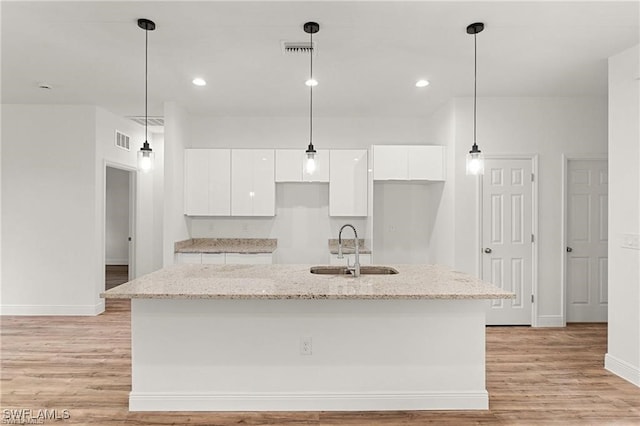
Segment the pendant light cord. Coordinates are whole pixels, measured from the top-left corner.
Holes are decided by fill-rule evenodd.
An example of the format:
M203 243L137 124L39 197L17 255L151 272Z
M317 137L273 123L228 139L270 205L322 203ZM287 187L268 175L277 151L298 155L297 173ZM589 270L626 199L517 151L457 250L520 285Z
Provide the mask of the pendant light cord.
M476 134L476 126L477 94L477 34L474 34L474 140L474 147L477 147Z
M310 32L310 86L310 127L310 137L309 141L311 148L313 145L312 141L313 117L313 48L313 32Z
M145 142L148 142L147 127L148 129L148 70L148 29L145 29Z

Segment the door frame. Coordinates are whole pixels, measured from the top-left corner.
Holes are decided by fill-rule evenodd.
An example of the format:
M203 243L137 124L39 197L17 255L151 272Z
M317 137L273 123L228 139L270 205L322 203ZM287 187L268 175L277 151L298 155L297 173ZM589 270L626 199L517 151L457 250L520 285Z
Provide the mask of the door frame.
M566 154L562 153L562 175L561 194L561 243L560 247L561 265L561 284L562 288L561 297L561 318L563 326L566 327L567 321L567 308L566 304L567 298L567 262L566 249L568 242L568 219L567 215L568 179L568 167L570 161L576 161L603 160L608 162L608 153L603 153L587 154L583 153L577 154Z
M532 184L532 202L531 206L532 212L532 233L535 237L531 247L532 257L531 272L533 300L531 306L531 327L537 327L538 325L538 255L538 243L539 239L538 230L538 187L539 178L538 169L538 154L490 154L485 156L485 160L530 160L532 173L534 177ZM478 277L482 277L483 259L483 225L483 184L484 175L476 181L478 198L476 200L477 220L476 218L477 240L477 247L476 268Z
M128 172L129 176L129 209L128 213L129 229L129 236L131 239L129 246L128 261L129 261L128 270L128 280L135 278L136 264L136 244L137 198L137 168L121 163L105 160L103 166L103 201L102 224L102 269L103 267L102 275L104 275L104 260L106 251L105 247L106 241L106 207L107 209L106 194L107 184L106 179L107 167L116 169Z

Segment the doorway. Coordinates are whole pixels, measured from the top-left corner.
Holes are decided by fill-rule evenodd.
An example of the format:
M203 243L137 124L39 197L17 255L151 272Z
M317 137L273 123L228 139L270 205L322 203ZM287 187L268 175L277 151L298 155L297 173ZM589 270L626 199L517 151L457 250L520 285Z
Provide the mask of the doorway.
M488 306L486 319L488 325L532 325L536 269L535 248L535 213L536 209L534 179L535 157L505 157L485 159L485 173L481 180L481 255L481 278L517 295L514 299L492 300Z
M565 245L563 254L565 271L564 278L566 297L566 322L606 322L608 313L608 161L604 158L565 158L565 181L564 201Z
M109 289L132 279L135 275L133 240L135 195L135 172L112 166L106 166L105 179L105 290Z

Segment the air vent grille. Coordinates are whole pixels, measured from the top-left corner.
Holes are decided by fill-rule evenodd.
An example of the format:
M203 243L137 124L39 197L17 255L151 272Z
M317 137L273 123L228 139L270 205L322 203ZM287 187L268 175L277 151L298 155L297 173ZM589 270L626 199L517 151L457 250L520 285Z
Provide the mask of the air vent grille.
M129 151L130 149L130 137L127 135L117 130L115 132L115 145L120 148Z
M164 126L164 117L148 117L148 125L151 126ZM128 118L137 123L143 126L145 125L145 117L143 116L130 116Z
M317 53L317 47L316 42L311 43L309 42L300 42L282 41L281 44L282 53L286 55L307 55L312 51L315 56Z

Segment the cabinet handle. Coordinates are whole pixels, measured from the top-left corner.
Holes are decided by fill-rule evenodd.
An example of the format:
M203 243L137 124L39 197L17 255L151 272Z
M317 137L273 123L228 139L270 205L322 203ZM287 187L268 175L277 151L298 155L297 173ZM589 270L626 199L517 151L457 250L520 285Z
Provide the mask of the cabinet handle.
M485 253L489 254L492 253L492 249L490 248L485 248L484 250L484 254Z

